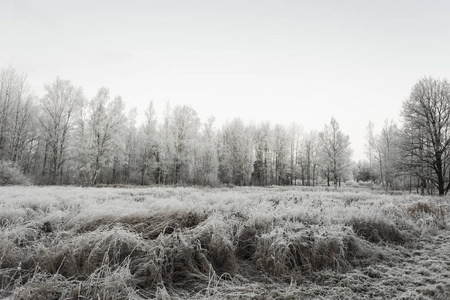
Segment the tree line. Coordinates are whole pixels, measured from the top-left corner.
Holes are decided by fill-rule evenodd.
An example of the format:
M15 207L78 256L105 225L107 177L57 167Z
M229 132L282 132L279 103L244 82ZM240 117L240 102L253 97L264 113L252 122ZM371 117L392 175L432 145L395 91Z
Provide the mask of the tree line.
M0 70L0 160L12 162L17 165L38 184L74 184L91 186L98 184L148 184L177 185L181 184L214 186L219 184L244 185L315 185L321 180L329 185L338 186L341 181L352 177L350 165L351 154L349 137L342 133L336 120L332 119L321 132L303 132L297 123L287 127L279 124L273 125L268 121L257 124L247 124L237 117L216 129L213 117L202 123L193 107L179 105L172 107L167 103L163 116L157 118L153 101L148 103L143 124L137 124L137 112L135 108L127 111L122 98L111 96L107 88L100 88L92 100L85 97L81 88L73 85L70 81L57 78L54 82L45 85L45 95L39 98L30 93L25 76L12 68Z
M313 186L319 184L340 186L341 181L353 180L379 184L384 190L406 189L443 195L450 189L450 84L445 80L422 78L413 86L410 96L404 101L401 113L402 123L400 128L392 121L386 121L379 133L374 132L375 125L370 121L367 129L366 160L352 163L349 136L343 133L334 117L321 131L304 132L296 123L286 126L266 122L247 124L237 117L216 128L213 117L202 123L193 107L180 105L171 107L168 103L162 116L157 117L153 101L149 101L142 124L137 124L137 109L127 110L121 96L111 96L108 88L100 88L92 99L86 99L81 88L73 85L70 81L59 79L45 86L45 96L37 97L30 93L25 75L9 68L0 71L0 160L14 163L37 184L73 184L90 186L100 184L220 185L300 185Z

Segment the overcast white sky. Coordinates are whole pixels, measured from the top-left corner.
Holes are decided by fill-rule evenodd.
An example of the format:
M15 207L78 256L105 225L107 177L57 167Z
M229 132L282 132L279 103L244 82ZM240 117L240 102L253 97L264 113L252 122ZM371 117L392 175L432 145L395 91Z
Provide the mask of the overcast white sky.
M12 67L27 74L30 86L38 96L42 96L44 84L54 81L58 77L71 80L74 85L81 86L89 100L101 86L110 88L112 96L121 95L129 108L135 106L142 112L153 99L160 117L166 103L192 105L204 122L210 116L216 117L217 126L237 116L249 121L267 120L288 125L292 122L302 124L305 130L316 129L320 131L333 115L345 133L350 135L355 161L363 158L364 138L368 121L374 121L376 131L382 127L385 119L391 118L398 122L402 101L407 98L413 85L423 76L450 78L450 1L444 1L233 1L166 1L50 1L0 0L0 68Z

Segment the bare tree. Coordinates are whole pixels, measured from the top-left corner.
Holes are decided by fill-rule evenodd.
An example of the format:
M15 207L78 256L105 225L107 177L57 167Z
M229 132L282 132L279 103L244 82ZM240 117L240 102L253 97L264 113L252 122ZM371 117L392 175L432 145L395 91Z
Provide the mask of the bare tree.
M302 151L304 158L305 164L306 186L314 186L316 181L317 156L318 154L318 135L316 131L312 131L303 137L303 147Z
M330 125L325 125L324 130L319 135L321 143L321 156L324 164L323 167L327 170L328 174L332 177L335 188L339 185L342 178L348 170L350 166L350 159L351 153L349 136L342 133L336 120L332 117Z
M299 150L299 146L301 127L294 123L292 123L289 128L288 133L289 131L289 152L290 174L290 185L292 185L296 184L297 174L298 169L297 168L297 163Z
M8 69L4 70L1 70L0 79L0 159L7 159L8 153L8 141L12 133L11 126L11 120L16 100L17 89L16 88L17 76L16 72L12 69Z
M236 118L222 127L219 159L220 161L220 174L222 182L235 184L240 186L250 184L251 178L253 172L254 158L254 149L252 128L249 126L245 126L241 119Z
M121 149L121 147L116 147L116 152L114 156L113 176L113 180L117 178L118 167L122 166L123 172L123 179L119 181L129 183L133 182L135 183L133 175L137 168L138 132L136 127L137 109L133 107L129 112L125 129L125 138L124 149Z
M208 185L213 186L218 183L218 176L219 162L218 158L217 137L213 129L214 120L211 116L204 125L199 140L194 144L195 150L195 180L194 184L198 183L204 185Z
M157 140L157 136L156 123L157 123L155 110L154 108L153 101L151 101L145 113L145 119L144 123L140 128L138 132L138 167L140 175L140 184L144 185L145 174L152 176L151 175L153 168L156 163L157 147L158 145Z
M31 158L35 149L37 137L36 129L37 115L38 115L34 97L30 95L25 75L19 74L12 68L8 68L0 71L0 159L9 160L20 164L25 170L29 168Z
M174 173L173 178L173 183L177 184L181 182L186 182L190 183L193 179L194 151L195 150L194 145L198 137L200 125L200 121L195 110L189 106L176 106L172 112L171 125L170 127L173 138L175 154L173 164L173 169Z
M372 145L373 159L377 162L380 180L383 188L387 191L394 187L394 181L397 176L396 169L396 163L399 158L399 131L396 125L391 121L386 120L383 128L380 134L375 137L371 144Z
M373 168L374 152L376 147L375 142L374 127L374 123L371 121L368 122L367 129L366 140L365 149L365 153L368 159L369 169L369 174L372 181L373 179Z
M272 183L270 174L272 173L272 156L271 152L273 147L274 135L273 131L269 122L263 122L256 126L252 129L253 133L253 141L255 148L255 160L254 165L253 180L254 184L258 185L265 186Z
M282 125L278 124L274 126L274 150L273 148L275 167L275 185L282 185L288 183L287 176L287 172L289 155L288 151L289 147L288 133Z
M448 191L450 187L450 120L450 83L446 80L438 80L427 77L419 80L417 84L413 87L410 97L403 102L402 116L404 120L402 134L402 144L403 158L401 168L405 171L416 176L422 180L422 187L428 182L438 189L439 195L445 195Z
M167 184L169 181L169 177L173 172L170 171L173 166L173 162L175 158L174 138L171 132L171 108L169 103L167 102L162 124L160 126L158 133L158 147L156 160L158 165L157 176L158 180L156 181L160 184Z
M45 86L46 93L41 100L41 105L43 113L39 119L40 123L45 131L46 135L48 155L50 159L50 165L51 183L55 184L59 183L59 179L62 174L62 166L68 157L66 151L68 144L69 135L73 125L72 118L77 106L81 103L83 96L80 88L76 88L67 80L62 80L57 78L55 82L50 85Z
M90 185L96 184L102 167L113 162L113 158L114 150L120 145L116 144L122 140L120 133L124 127L126 120L124 113L124 105L121 98L117 97L113 100L110 99L109 90L105 88L101 88L93 99L89 103L86 112L82 116L84 119L78 121L78 132L77 136L80 140L77 143L82 145L78 150L78 155L77 155L79 167L85 179L85 184Z

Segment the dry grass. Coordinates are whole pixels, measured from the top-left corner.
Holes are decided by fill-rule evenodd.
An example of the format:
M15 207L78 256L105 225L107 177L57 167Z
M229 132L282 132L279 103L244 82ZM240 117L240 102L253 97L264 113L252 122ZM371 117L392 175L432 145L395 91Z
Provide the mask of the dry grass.
M0 298L19 299L214 299L218 298L289 299L352 299L356 298L443 299L450 297L450 274L449 203L447 198L430 198L408 195L387 196L360 190L345 189L338 191L303 188L236 188L230 189L162 188L133 189L54 187L2 187L0 194Z
M373 243L387 242L392 243L396 243L403 244L406 240L401 232L396 225L391 222L387 220L371 218L363 218L353 217L350 222L354 232L359 236Z

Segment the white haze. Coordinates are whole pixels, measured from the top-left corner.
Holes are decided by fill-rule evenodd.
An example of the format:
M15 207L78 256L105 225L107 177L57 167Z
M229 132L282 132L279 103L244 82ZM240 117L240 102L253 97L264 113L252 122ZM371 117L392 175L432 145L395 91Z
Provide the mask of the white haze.
M333 115L345 133L350 135L355 161L364 158L364 139L367 123L372 119L379 131L386 118L393 119L399 124L399 115L402 101L407 98L412 87L422 76L448 77L450 66L450 19L447 15L450 4L445 1L195 1L18 1L2 0L0 4L0 68L10 66L27 74L30 87L39 96L43 95L43 85L53 81L58 76L82 87L87 97L92 98L101 86L109 87L112 95L121 95L129 108L136 106L141 113L153 99L161 118L166 103L191 105L203 120L211 116L215 117L217 126L234 117L240 117L248 122L266 120L287 125L292 122L300 123L305 130L321 130Z

